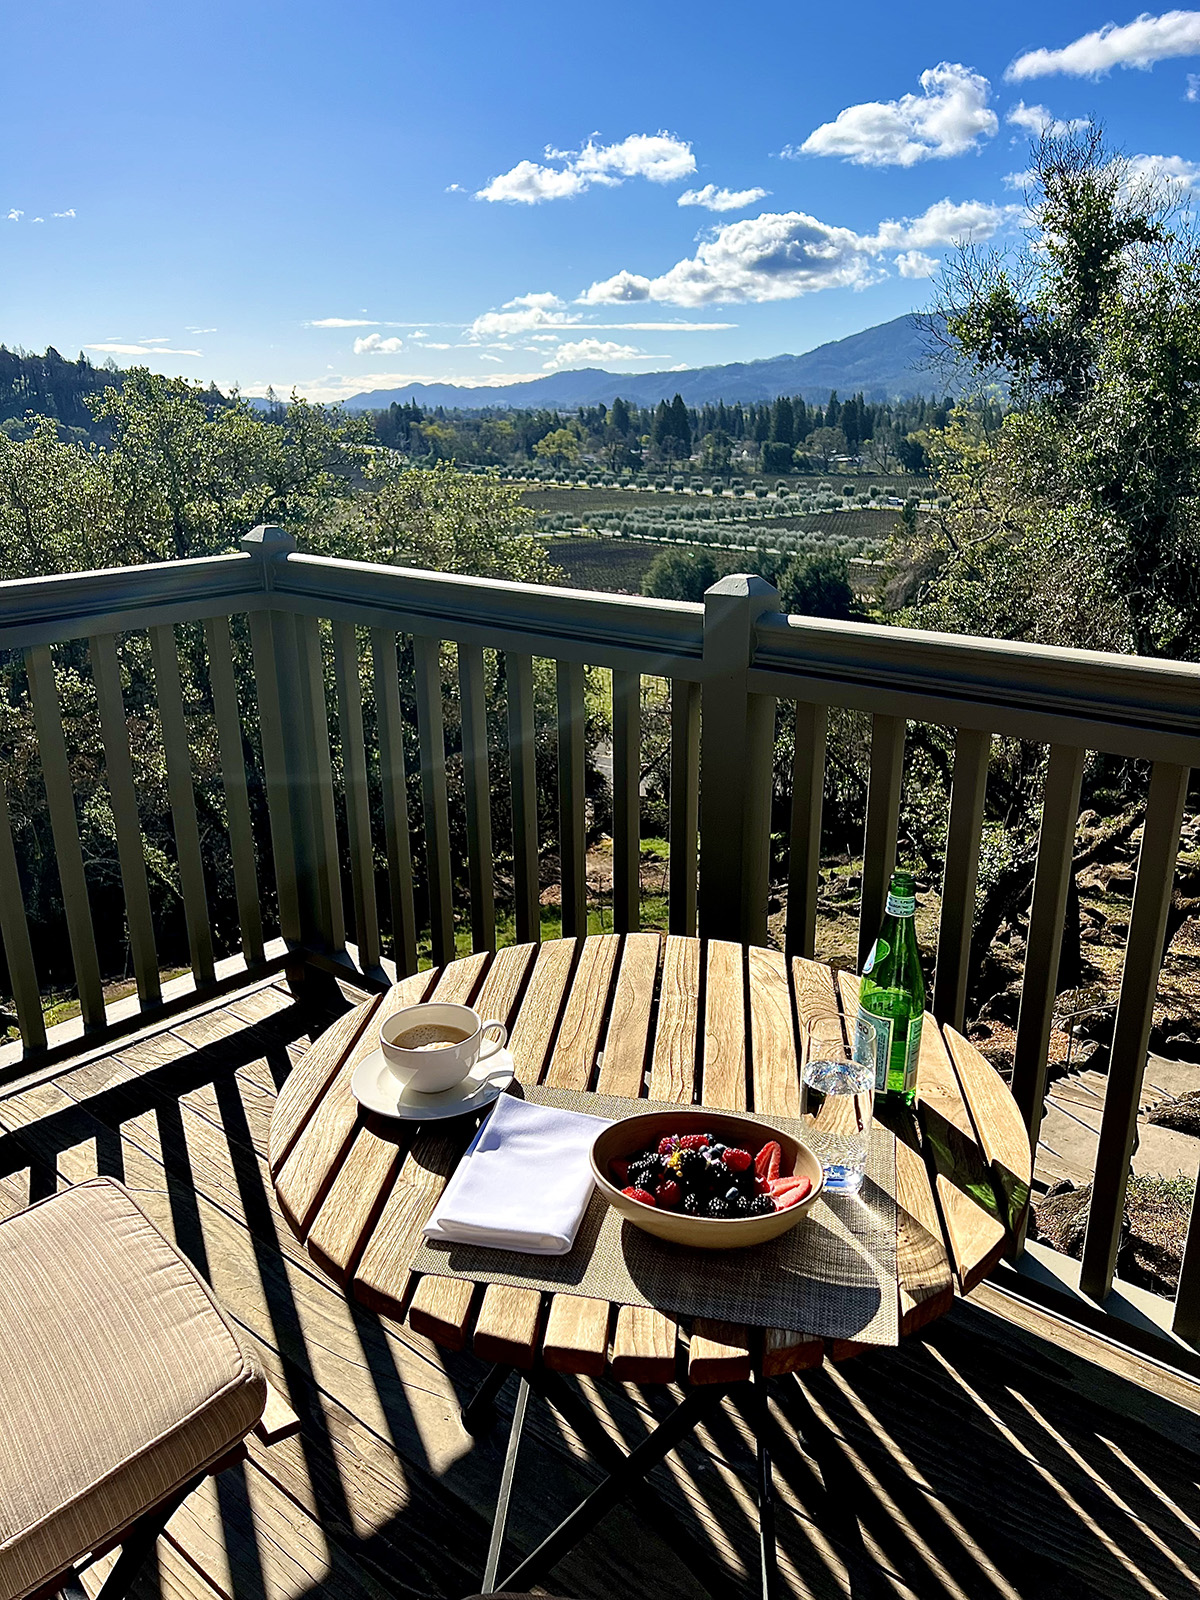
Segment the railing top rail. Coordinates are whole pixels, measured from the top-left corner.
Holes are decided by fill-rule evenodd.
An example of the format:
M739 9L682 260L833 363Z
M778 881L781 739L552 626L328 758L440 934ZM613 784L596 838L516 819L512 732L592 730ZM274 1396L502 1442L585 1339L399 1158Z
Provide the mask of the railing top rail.
M146 626L167 620L186 620L218 610L227 611L252 603L262 592L261 564L245 552L231 554L3 581L0 585L0 648L18 648L82 636L89 633Z
M433 572L293 553L274 564L273 601L313 602L324 616L338 613L353 620L469 642L586 660L599 664L631 664L648 673L675 674L680 666L692 668L683 675L696 676L703 652L703 605Z
M1150 729L1200 738L1200 665L1141 657L867 624L770 614L759 619L752 667L760 672L822 685L862 686L921 698L1003 707L1006 711L1058 715L1076 722Z

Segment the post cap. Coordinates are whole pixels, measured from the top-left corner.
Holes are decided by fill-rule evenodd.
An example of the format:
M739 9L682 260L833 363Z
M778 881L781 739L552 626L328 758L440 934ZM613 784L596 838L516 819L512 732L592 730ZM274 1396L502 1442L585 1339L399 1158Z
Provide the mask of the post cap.
M239 548L261 559L266 559L291 553L297 549L296 541L292 535L279 525L259 525L239 539Z

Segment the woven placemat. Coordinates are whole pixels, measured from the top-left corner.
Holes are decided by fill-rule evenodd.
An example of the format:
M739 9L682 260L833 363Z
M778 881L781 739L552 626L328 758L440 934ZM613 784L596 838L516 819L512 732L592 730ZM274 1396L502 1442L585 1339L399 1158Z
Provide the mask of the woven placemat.
M897 1228L895 1136L876 1124L873 1130L864 1184L858 1196L822 1197L798 1226L766 1244L734 1251L703 1251L661 1241L624 1221L595 1191L572 1250L565 1256L543 1257L450 1242L423 1242L411 1264L415 1271L477 1282L533 1288L655 1308L682 1317L701 1317L880 1345L899 1343L896 1273ZM614 1119L672 1108L666 1103L525 1086L524 1099ZM786 1118L755 1117L804 1138L806 1125Z

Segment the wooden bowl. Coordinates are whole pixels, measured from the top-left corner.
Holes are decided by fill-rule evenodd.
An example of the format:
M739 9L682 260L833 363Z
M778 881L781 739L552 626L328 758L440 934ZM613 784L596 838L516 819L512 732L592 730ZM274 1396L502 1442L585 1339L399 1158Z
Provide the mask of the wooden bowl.
M705 1249L729 1249L756 1245L783 1234L801 1221L821 1194L823 1179L821 1164L813 1152L789 1133L741 1116L693 1107L630 1116L611 1125L598 1135L591 1149L591 1165L596 1185L609 1204L626 1220L650 1234L680 1244ZM611 1161L626 1159L656 1143L667 1133L713 1133L720 1142L749 1150L753 1156L772 1139L782 1146L780 1174L807 1176L813 1185L806 1199L782 1211L742 1218L707 1218L653 1207L624 1195L609 1175Z

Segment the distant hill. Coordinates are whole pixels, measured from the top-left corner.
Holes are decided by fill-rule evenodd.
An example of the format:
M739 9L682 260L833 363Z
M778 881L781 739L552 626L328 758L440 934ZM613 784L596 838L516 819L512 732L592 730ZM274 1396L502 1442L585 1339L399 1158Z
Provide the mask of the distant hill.
M356 395L342 403L351 410L373 410L415 399L421 406L470 409L525 408L570 409L581 405L610 404L618 395L645 408L679 393L690 407L723 401L763 402L781 395L801 396L810 403L824 402L833 388L843 395L861 391L869 402L946 391L945 375L929 367L924 336L915 315L909 314L799 355L782 355L764 360L676 371L616 374L592 367L500 387L415 382L399 388Z

